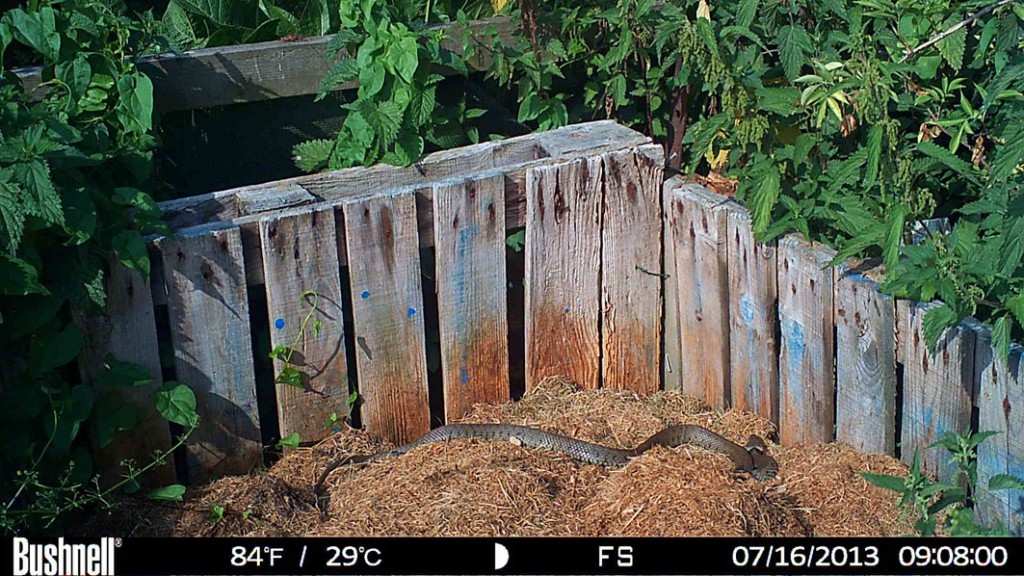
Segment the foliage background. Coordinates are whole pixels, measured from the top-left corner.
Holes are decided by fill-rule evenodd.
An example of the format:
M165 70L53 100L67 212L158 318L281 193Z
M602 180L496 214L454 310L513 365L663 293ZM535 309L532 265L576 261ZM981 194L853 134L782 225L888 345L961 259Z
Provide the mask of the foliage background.
M297 169L312 171L386 162L408 165L430 150L598 118L613 118L663 142L671 169L698 176L747 203L762 241L794 231L837 248L838 258L878 258L886 267L883 289L902 298L943 302L925 318L925 337L933 344L944 329L971 315L988 324L1001 358L1024 336L1024 4L1018 1L890 0L672 0L547 0L357 0L170 0L148 11L149 3L114 0L35 0L0 17L0 55L5 65L0 97L0 432L8 441L0 452L2 524L8 528L53 526L70 511L104 501L109 492L91 484L90 446L104 443L133 425L130 411L82 384L72 362L82 347L82 333L73 320L103 306L108 254L146 275L150 268L141 234L160 230L152 152L160 145L154 129L152 84L134 65L141 54L331 33L334 68L324 81L321 97L338 82L357 81L359 89L341 94L339 134L298 144L293 151ZM47 97L35 103L21 95L11 67L26 64L43 65ZM170 420L193 426L186 389L171 382L156 400ZM511 39L492 28L469 35L469 20L497 15L519 26ZM109 360L106 376L115 388L146 381L133 367ZM911 233L932 217L951 221L950 234L927 233L915 244ZM443 88L442 67L463 77L476 96ZM437 24L454 22L462 57L445 48ZM481 51L491 58L487 73L471 73L463 62ZM131 489L141 464L128 462L124 487ZM511 123L495 111L516 110Z

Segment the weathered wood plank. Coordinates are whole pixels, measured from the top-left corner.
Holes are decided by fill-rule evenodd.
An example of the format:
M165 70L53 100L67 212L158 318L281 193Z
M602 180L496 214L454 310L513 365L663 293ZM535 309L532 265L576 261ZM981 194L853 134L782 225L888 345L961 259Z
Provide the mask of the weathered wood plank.
M158 246L162 255L177 379L190 386L196 395L200 426L189 439L187 464L190 481L200 483L222 475L247 473L261 464L261 439L256 397L248 304L241 241L238 230L195 231L160 240Z
M380 164L369 167L357 167L317 174L306 175L274 182L203 194L159 203L164 220L173 231L217 221L230 220L241 216L236 196L263 190L282 193L299 187L324 200L338 199L371 190L380 190L428 183L444 179L472 176L477 173L548 158L584 157L610 150L642 145L651 142L648 137L612 121L597 121L568 126L554 130L440 151L425 156L413 166L403 167ZM525 206L521 188L515 198ZM432 189L427 186L420 189L426 194ZM525 182L525 167L519 180Z
M321 36L291 41L275 41L192 50L179 54L162 54L142 58L137 66L153 80L154 101L159 112L195 109L318 93L322 79L333 66L334 60L327 58L327 48L332 36ZM468 29L478 34L491 27L495 28L501 38L510 38L516 24L504 16L490 19L469 22ZM461 56L464 52L462 42L458 40L462 26L456 22L431 26L447 33L443 46ZM15 70L27 92L40 95L41 74L37 67ZM465 62L472 70L487 70L490 62L490 51L477 49L475 54ZM359 82L353 81L336 86L335 90L356 88ZM454 70L439 67L438 72L447 75L455 74Z
M253 188L239 192L236 198L238 213L243 216L263 213L313 203L317 201L315 197L304 189L294 184L286 187L269 186L260 188Z
M675 297L679 300L679 307L682 352L683 391L707 402L717 409L727 409L731 401L730 381L729 304L728 264L726 242L728 199L717 195L698 185L685 185L677 191L671 207L672 230L676 246L676 269L678 280Z
M333 412L344 416L349 389L339 268L336 248L335 211L331 208L318 208L290 215L269 215L260 222L272 347L283 346L293 350L289 363L301 373L303 388L280 384L276 386L277 406L280 433L283 438L297 432L302 442L318 441L332 433L327 420ZM275 376L279 376L286 366L282 360L274 360Z
M434 186L433 201L435 228L437 294L444 393L445 418L448 423L466 415L473 404L507 402L510 398L506 268L505 262L504 177L499 172L477 178L445 182Z
M977 393L978 431L994 431L999 433L983 441L977 449L978 484L981 489L974 507L983 525L993 526L999 523L1021 536L1024 525L1024 491L1014 490L991 491L986 489L992 477L999 474L1010 474L1024 478L1024 372L1022 368L1023 347L1012 345L1008 362L996 361L988 329L976 330L976 372L979 376Z
M421 247L432 246L434 239L430 181L470 176L500 168L505 175L505 219L507 228L526 226L526 171L532 167L555 163L567 157L584 157L648 143L647 137L607 120L577 125L535 135L498 142L505 146L496 150L483 144L445 151L429 156L415 167L403 168L383 165L308 176L161 203L165 219L173 230L203 225L241 228L248 285L253 286L264 284L262 258L258 227L259 215L238 215L238 195L272 193L290 194L296 186L302 187L321 200L320 204L338 207L352 198L366 196L368 191L399 188L407 185L417 191L419 236ZM166 303L157 261L154 273L153 294L155 304ZM343 266L348 262L343 242L339 247L339 258ZM472 149L481 154L469 154ZM428 162L432 157L436 164Z
M776 336L778 318L777 305L777 250L774 242L767 245L757 243L754 236L750 214L745 208L736 207L728 210L726 235L728 259L730 343L729 373L731 381L732 403L733 408L756 413L778 425L779 421L779 381L778 368L779 346Z
M399 444L412 441L430 430L422 291L416 219L415 193L411 189L349 201L343 205L347 248L350 255L350 281L353 297L353 314L360 395L364 402L361 415L368 432Z
M903 408L901 435L901 459L908 464L912 461L915 451L919 452L922 469L937 476L942 480L951 480L956 468L948 464L948 456L943 448L927 448L948 432L959 433L970 429L974 388L975 331L962 326L947 330L940 336L935 355L928 350L923 333L923 317L936 303L927 304L913 303L909 309L909 325L908 340L904 344Z
M600 155L553 166L530 169L527 173L527 197L524 289L525 293L526 385L527 392L547 376L567 376L585 389L595 389L599 386L600 366L600 335L599 331L601 218L603 169Z
M604 387L629 390L642 394L650 394L658 391L660 385L661 289L661 183L663 178L664 152L660 145L648 145L638 149L609 152L603 155L604 195L601 240L601 269L602 299L601 310L602 378Z
M102 396L111 395L114 399L109 401L127 406L135 412L135 425L130 430L118 433L109 445L96 447L95 455L96 467L104 486L109 486L121 480L125 469L120 465L124 459L133 459L138 467L150 464L156 451L166 455L172 443L168 422L156 410L152 395L163 383L154 311L149 284L141 275L112 259L107 285L105 314L78 319L78 323L85 335L85 344L78 360L83 381L92 384L97 393L97 402ZM152 378L151 383L141 386L112 388L103 384L103 373L107 371L105 359L108 354L117 360L137 364L146 369ZM139 479L143 488L150 489L176 482L173 459L169 457L163 465L154 468Z
M857 273L847 272L840 275L836 287L836 373L837 389L836 412L836 439L845 442L864 452L895 455L896 362L894 334L895 308L893 299L879 292L877 283Z
M790 234L778 242L778 281L779 319L781 330L780 377L780 440L784 443L815 442L829 442L833 440L835 419L834 393L835 389L833 311L833 268L826 266L834 255L833 251L821 245L811 245L798 236Z
M684 378L682 361L681 332L679 314L679 299L677 295L678 277L676 266L676 244L671 228L671 208L676 189L684 184L685 180L679 176L673 176L665 181L662 187L662 216L663 262L662 271L664 275L662 284L663 304L662 337L662 383L665 390L681 390Z

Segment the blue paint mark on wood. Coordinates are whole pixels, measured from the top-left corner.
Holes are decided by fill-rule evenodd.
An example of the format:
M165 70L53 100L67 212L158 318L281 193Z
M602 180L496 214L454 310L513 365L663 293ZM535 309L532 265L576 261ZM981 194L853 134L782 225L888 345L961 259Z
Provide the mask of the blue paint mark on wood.
M803 326L799 321L792 319L787 319L783 324L783 337L789 352L788 359L788 367L792 374L797 377L800 370L805 349L805 335Z
M744 294L740 299L740 307L741 317L748 326L753 323L755 315L755 305L749 294Z
M282 318L277 318L275 321L275 327L278 329L283 329L285 325L285 320Z
M409 307L407 310L407 317L411 318L412 317L416 314L417 310L413 307Z
M369 298L370 294L370 292L368 291L363 291L361 294L361 298L364 299L365 299Z

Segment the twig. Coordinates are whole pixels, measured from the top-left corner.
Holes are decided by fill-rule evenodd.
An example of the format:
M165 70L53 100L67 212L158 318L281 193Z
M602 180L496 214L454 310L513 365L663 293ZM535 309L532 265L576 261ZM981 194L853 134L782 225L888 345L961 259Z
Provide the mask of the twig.
M911 58L921 51L933 45L963 28L974 23L983 16L995 9L1004 5L1015 2L1017 0L1000 0L982 8L976 12L968 16L967 18L913 49L909 50L900 61L901 64Z

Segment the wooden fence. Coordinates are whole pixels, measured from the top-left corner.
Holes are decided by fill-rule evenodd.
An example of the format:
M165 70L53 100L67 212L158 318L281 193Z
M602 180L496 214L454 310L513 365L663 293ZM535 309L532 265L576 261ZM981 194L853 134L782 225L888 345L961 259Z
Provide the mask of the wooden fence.
M276 385L274 399L279 436L298 432L306 442L329 435L328 414L342 411L353 379L363 400L361 416L367 430L398 443L413 439L431 428L423 310L437 302L444 421L460 417L473 403L509 400L511 373L505 237L508 230L525 226L525 375L527 390L546 375L568 375L585 388L610 387L649 393L661 388L680 389L717 407L750 410L777 422L782 443L846 441L859 449L910 458L918 448L925 470L947 478L950 471L939 450L926 448L946 431L996 430L1004 433L982 444L978 468L982 482L998 473L1024 473L1021 349L1015 347L1008 367L994 361L988 333L974 322L946 332L934 357L925 348L920 322L929 305L893 301L861 270L827 266L834 253L792 235L766 246L754 241L749 213L739 204L676 178L662 181L663 151L641 135L606 121L433 154L415 166L359 168L199 196L163 205L174 236L152 239L154 271L148 286L136 273L114 266L106 317L89 323L82 375L93 381L107 353L161 373L156 314L169 318L175 377L195 389L203 423L188 445L187 480L197 483L218 475L248 472L262 463L261 427L275 426L259 417L250 319L259 317L270 326L271 345L291 345L314 301L321 328L300 337L300 365L309 391ZM124 398L138 409L144 427L102 451L98 462L106 474L115 476L120 460L170 445L170 432L151 408L151 394L159 379ZM1021 492L1001 492L978 503L984 517L1021 529ZM419 249L434 247L436 294L424 293ZM247 290L262 285L267 309L256 309ZM153 484L175 479L168 467L148 480Z
M989 332L973 320L944 333L933 356L925 345L921 320L932 305L895 300L879 292L877 283L862 270L828 265L836 253L793 234L766 246L754 242L749 211L734 201L673 177L664 184L667 271L664 379L666 388L679 388L720 408L732 407L755 412L777 423L782 444L842 441L864 451L896 455L909 464L917 450L924 470L949 480L953 472L944 449L929 447L947 432L993 430L1001 433L980 445L977 474L983 487L994 474L1024 475L1024 376L1020 368L1022 348L1014 346L1008 365L995 361ZM978 506L983 521L999 520L1020 534L1024 516L1022 491L985 492Z
M330 433L329 414L345 414L350 381L348 355L354 356L364 424L370 432L402 443L430 430L424 324L424 298L435 298L439 314L445 419L459 417L475 402L497 402L510 398L505 256L506 229L525 226L528 293L525 300L528 335L545 346L528 365L527 386L549 373L588 374L582 384L596 388L600 377L626 387L635 373L648 389L657 388L660 323L660 279L634 269L636 234L660 234L661 149L637 133L610 122L595 122L545 133L436 153L413 167L358 168L168 202L162 206L174 235L151 240L151 281L117 264L109 278L106 316L82 323L88 343L80 367L84 378L98 386L106 355L145 366L156 378L149 385L118 394L138 412L142 427L99 452L99 467L108 478L117 477L123 457L144 461L153 450L169 447L171 432L154 411L151 393L162 384L157 315L168 318L174 377L195 390L202 424L189 440L186 480L200 482L216 476L247 472L262 463L261 427L277 426L277 437L298 432L304 442L319 440ZM271 344L290 346L299 335L295 364L303 370L308 390L275 386L277 424L260 418L252 341L254 317L269 325ZM436 295L422 293L420 248L434 245ZM597 311L603 307L606 327L621 323L623 338L599 337ZM592 250L586 279L577 275L576 247ZM659 270L660 254L655 250L635 261L649 270ZM267 310L256 309L248 290L263 285ZM299 330L315 302L319 330ZM147 479L153 485L175 479L169 466ZM344 323L346 307L353 324Z

